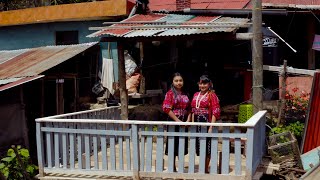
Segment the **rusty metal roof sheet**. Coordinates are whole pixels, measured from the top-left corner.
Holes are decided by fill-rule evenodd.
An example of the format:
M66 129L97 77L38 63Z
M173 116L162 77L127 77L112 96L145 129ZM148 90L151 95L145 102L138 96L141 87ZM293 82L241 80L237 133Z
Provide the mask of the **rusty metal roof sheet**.
M191 0L191 8L194 9L240 9L244 8L249 4L250 0ZM177 10L176 1L177 0L149 0L149 7L151 11L175 11Z
M250 0L191 0L191 9L237 9L252 8L250 4ZM319 10L320 8L320 0L262 0L262 6L264 7L279 8L289 8L300 9ZM176 0L149 0L149 7L151 11L177 11Z
M35 76L29 77L15 78L11 78L7 79L6 78L7 82L11 82L2 86L0 86L0 92L20 85L37 79L44 77L44 75L37 75ZM0 80L0 82L5 82L5 80ZM15 81L12 81L13 80Z
M5 51L0 51L0 79L6 79L24 77L29 77L37 75L73 57L91 47L97 44L97 42L89 43L73 45L53 46L40 47L36 48L19 50Z
M202 16L188 15L166 14L154 14L150 15L136 15L121 22L124 24L114 24L92 34L87 37L111 36L128 38L137 37L155 37L188 35L209 33L216 32L232 32L244 26L249 22L249 19L245 18L220 17L218 16ZM146 21L155 23L157 22L162 23L158 26L154 24L147 24ZM130 24L127 22L135 22L135 24ZM135 28L138 26L142 27L144 28ZM140 21L144 23L139 24Z

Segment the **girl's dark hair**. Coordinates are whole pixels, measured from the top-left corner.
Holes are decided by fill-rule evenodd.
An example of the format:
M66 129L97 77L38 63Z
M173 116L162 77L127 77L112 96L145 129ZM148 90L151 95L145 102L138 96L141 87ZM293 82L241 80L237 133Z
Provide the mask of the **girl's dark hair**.
M174 98L175 100L177 96L177 92L174 86L173 87L173 82L171 85L171 90L172 90L174 94ZM177 72L172 75L172 79L173 79L178 76L182 77L183 76L179 73Z
M210 92L213 88L212 82L210 78L209 79L208 75L202 75L200 78L199 83L205 83L203 84L209 83L210 84L209 89Z
M199 83L211 83L212 82L207 75L202 75L200 78Z

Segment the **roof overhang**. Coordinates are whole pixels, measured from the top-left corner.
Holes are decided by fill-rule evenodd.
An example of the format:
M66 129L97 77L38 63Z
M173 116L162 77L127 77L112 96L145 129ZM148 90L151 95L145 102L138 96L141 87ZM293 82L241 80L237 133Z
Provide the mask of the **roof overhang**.
M13 50L4 51L0 51L0 91L1 91L17 86L21 84L41 78L44 76L41 73L58 65L81 53L94 46L98 44L98 42L92 42L94 43L89 43L73 45L53 46L48 46L29 49Z
M36 76L20 78L11 78L4 80L0 80L0 82L4 83L6 80L11 83L8 83L2 86L0 86L0 92L6 90L20 85L34 80L39 79L45 76L43 75L36 75Z
M146 15L136 15L117 23L104 23L107 24L111 24L111 26L92 28L89 29L94 30L101 29L87 37L101 37L101 41L137 40L153 40L178 39L182 38L183 39L187 37L190 39L207 39L209 40L219 38L236 38L236 31L241 28L248 28L250 25L249 19L245 18L239 18L215 16L202 16L188 15L166 14L150 14Z

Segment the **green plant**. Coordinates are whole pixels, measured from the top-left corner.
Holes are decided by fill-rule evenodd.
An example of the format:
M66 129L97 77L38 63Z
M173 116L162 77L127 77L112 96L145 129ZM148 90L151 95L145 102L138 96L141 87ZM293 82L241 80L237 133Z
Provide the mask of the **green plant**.
M13 180L27 178L33 177L36 175L38 168L37 166L30 163L30 157L29 152L26 148L21 148L21 146L14 147L16 146L12 146L7 152L7 157L1 159L0 168L0 172L9 180Z
M273 135L274 134L278 134L289 131L298 139L301 139L303 134L304 128L304 124L299 121L295 121L297 122L290 123L287 125L281 125L277 127L272 128L271 132L269 132L269 136Z

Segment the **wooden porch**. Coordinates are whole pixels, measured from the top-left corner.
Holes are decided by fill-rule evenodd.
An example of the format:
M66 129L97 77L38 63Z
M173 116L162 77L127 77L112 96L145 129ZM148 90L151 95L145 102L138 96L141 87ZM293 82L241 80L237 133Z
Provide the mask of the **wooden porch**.
M149 178L164 179L168 178L179 179L210 179L214 178L229 179L252 179L265 151L265 111L260 111L245 124L229 123L218 123L212 124L202 123L186 123L120 120L120 111L118 107L113 107L48 117L37 119L37 142L40 179L142 179ZM211 138L211 152L210 173L205 174L206 137ZM179 136L179 156L176 160L177 172L173 172L174 156L174 136ZM200 156L195 155L196 138L200 138ZM213 132L208 134L205 129L213 124ZM168 141L168 156L164 152L166 141ZM184 148L186 142L188 146L188 154L184 155ZM202 133L196 133L197 126L201 126ZM180 132L174 132L175 126L180 126Z

